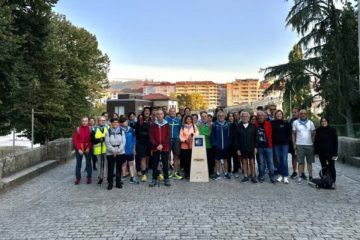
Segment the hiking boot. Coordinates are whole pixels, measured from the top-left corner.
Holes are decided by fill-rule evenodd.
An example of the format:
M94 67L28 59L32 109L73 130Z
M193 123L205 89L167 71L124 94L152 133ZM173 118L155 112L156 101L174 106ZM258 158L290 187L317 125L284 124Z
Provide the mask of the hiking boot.
M245 177L240 181L244 183L244 182L248 182L249 180L249 178L248 177Z
M156 179L154 179L149 183L149 187L154 187L158 184Z
M231 179L231 175L228 173L227 173L224 175L225 179Z
M287 177L284 177L284 182L285 184L289 184L289 181Z
M252 183L258 183L257 179L255 178L257 177L252 177L251 180Z
M290 177L291 179L295 179L297 177L297 173L295 172L294 171Z
M281 176L279 176L277 180L278 182L282 182L283 181L283 177Z
M76 179L74 184L77 185L79 185L81 181L80 177L79 179Z
M134 184L139 184L139 181L133 177L131 177L129 181L129 183Z
M91 184L92 183L92 179L93 178L89 177L87 179L87 184Z
M167 186L171 186L171 184L170 179L165 179L164 185Z
M142 176L141 181L144 182L148 181L147 180L147 175L145 174L143 175Z

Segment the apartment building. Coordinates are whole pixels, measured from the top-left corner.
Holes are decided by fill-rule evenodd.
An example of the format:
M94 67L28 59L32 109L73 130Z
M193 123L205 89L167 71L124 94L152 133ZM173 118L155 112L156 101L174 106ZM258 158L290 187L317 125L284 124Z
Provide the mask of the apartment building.
M176 95L198 93L202 95L207 103L208 103L208 108L210 109L214 109L221 104L221 98L219 94L219 85L211 81L181 81L175 83L176 91Z
M143 85L143 94L146 95L157 93L162 94L168 96L172 93L176 94L175 93L175 83L165 82L148 82Z
M256 101L261 97L262 93L262 91L260 91L260 84L258 79L236 79L235 81L230 83L226 84L227 106L240 105L238 104L249 103Z

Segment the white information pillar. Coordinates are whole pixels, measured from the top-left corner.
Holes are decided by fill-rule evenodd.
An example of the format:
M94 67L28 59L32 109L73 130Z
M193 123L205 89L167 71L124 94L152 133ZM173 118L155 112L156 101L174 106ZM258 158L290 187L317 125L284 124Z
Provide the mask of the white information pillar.
M209 177L207 159L206 149L205 136L195 136L193 140L192 147L191 167L190 172L190 182L209 182Z

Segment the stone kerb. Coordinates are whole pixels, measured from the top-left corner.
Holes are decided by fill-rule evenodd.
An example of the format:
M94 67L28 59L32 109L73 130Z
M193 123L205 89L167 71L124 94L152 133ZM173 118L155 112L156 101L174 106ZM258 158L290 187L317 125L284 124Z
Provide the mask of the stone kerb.
M360 158L359 160L360 154L360 139L345 137L339 137L339 150L338 154L339 156L339 160L344 163L350 164L355 166L360 167Z

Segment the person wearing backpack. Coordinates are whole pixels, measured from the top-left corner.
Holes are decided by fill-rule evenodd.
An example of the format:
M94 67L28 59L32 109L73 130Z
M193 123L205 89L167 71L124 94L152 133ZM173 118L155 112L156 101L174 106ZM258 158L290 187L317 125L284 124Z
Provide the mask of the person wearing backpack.
M75 130L73 134L73 141L75 150L76 158L76 168L75 173L76 177L75 184L76 185L80 184L81 178L81 170L82 160L84 156L86 160L87 180L87 184L91 184L92 182L92 178L91 155L92 146L91 137L91 129L89 125L89 119L86 115L81 118L81 125L75 129Z
M322 169L327 168L333 181L332 188L335 188L336 176L335 161L338 155L338 138L337 134L336 129L329 125L329 119L325 117L321 117L320 122L320 126L316 130L314 145L314 153L319 156L319 159L321 163Z
M105 137L107 130L108 132L108 127L105 125L106 119L104 116L100 116L98 120L98 124L97 126L93 128L93 130L91 134L91 140L93 144L93 153L95 157L99 160L100 160L100 170L98 180L98 184L102 184L104 176L104 170L105 162L106 150Z
M114 167L116 166L116 188L122 188L121 175L121 168L124 161L125 147L126 141L125 134L119 125L119 119L114 118L110 120L111 124L110 128L108 130L105 135L105 141L107 152L106 151L108 166L108 173L107 177L108 185L107 189L110 190L113 188L113 181Z

